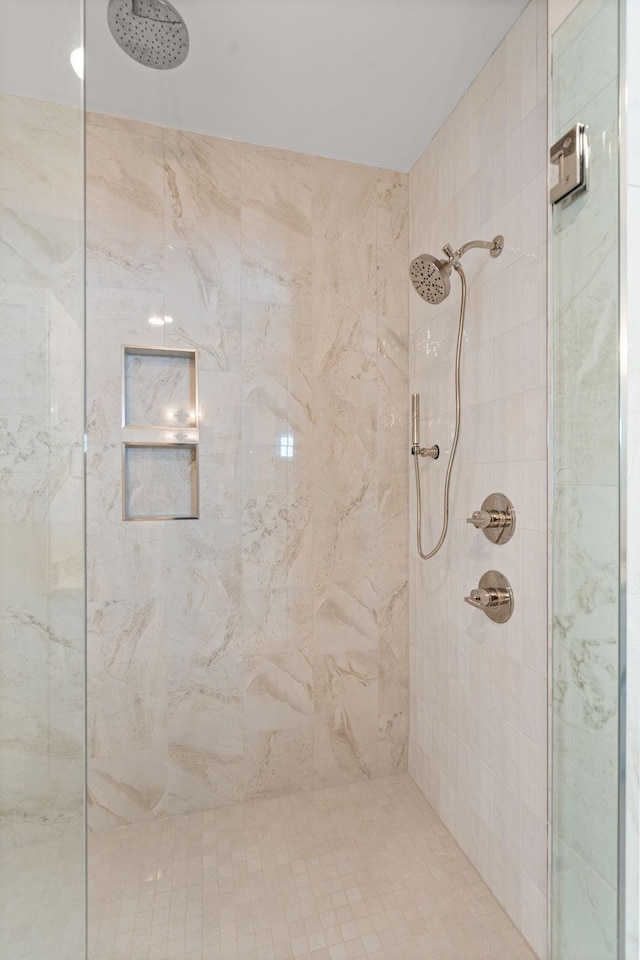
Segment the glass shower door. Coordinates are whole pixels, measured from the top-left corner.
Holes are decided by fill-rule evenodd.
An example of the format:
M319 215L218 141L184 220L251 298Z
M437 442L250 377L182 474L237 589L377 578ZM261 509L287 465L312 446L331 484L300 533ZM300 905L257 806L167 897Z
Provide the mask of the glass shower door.
M577 123L586 124L589 150L588 190L568 205L555 204L552 215L552 457L552 778L551 957L555 960L614 960L618 956L619 628L619 342L618 0L583 0L552 37L552 144Z
M85 958L84 755L85 726L84 475L84 185L82 83L71 64L70 54L82 46L83 0L56 0L52 4L4 0L0 6L0 434L0 956L5 960Z

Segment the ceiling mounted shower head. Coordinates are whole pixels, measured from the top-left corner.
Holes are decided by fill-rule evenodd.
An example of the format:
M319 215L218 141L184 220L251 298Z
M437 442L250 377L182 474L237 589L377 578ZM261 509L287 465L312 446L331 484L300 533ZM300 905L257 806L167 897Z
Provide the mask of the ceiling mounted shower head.
M110 0L107 13L108 24L112 35L120 48L133 59L145 66L162 70L171 69L180 65L186 58L189 51L189 36L185 22L168 0Z
M451 264L446 261L442 261L428 254L424 254L414 259L410 266L410 278L417 293L427 302L433 304L440 304L450 293L450 282Z

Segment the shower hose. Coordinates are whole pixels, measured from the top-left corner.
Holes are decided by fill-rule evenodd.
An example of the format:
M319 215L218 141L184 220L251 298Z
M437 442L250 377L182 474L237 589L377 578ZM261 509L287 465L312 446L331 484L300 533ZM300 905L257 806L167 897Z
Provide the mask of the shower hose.
M419 454L414 454L414 461L416 485L416 525L417 549L419 556L423 561L431 558L439 551L443 544L448 530L450 498L450 487L451 475L459 439L461 416L461 385L460 368L466 306L466 279L462 268L457 261L453 265L460 278L461 284L461 300L455 359L455 429L445 475L444 489L443 520L441 534L434 548L428 553L424 552L422 546L422 509L421 486L419 466Z

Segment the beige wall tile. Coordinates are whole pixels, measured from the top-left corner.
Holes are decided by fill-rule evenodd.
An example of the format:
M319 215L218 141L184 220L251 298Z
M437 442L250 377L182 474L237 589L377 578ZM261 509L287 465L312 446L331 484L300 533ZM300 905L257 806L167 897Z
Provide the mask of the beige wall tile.
M89 416L93 442L89 480L92 682L97 702L90 703L97 825L210 808L268 793L310 789L315 782L347 781L405 769L407 753L407 623L405 429L407 377L407 177L401 174L91 115L88 119L89 345ZM197 348L199 363L201 520L125 525L121 518L120 439L121 344ZM130 672L145 697L153 681L157 725L125 684ZM353 741L342 750L330 703L353 729ZM122 681L110 677L104 658L113 645L125 665ZM149 627L136 625L148 596L154 596ZM114 684L116 714L99 696ZM154 314L174 318L164 328L147 323ZM122 780L117 780L117 740L122 741ZM110 590L120 602L110 609Z

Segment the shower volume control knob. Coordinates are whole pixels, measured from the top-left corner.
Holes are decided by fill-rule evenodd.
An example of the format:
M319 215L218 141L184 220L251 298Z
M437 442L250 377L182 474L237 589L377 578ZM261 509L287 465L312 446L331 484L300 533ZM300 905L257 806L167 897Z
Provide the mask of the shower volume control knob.
M492 512L485 510L478 510L473 512L472 516L467 519L467 523L471 523L478 529L482 529L496 525L497 517Z
M489 590L482 588L471 589L469 598L465 598L471 605L483 608L498 606L502 603L507 602L504 591L499 593L497 589Z
M490 570L485 573L480 580L478 587L471 590L469 595L464 598L466 603L478 609L483 610L487 617L495 622L503 623L510 619L513 612L514 604L513 591L506 577L498 571Z
M498 544L506 543L513 535L515 528L515 511L511 502L507 497L499 493L494 493L485 499L480 510L474 511L471 517L467 518L467 522L479 529L482 529L486 537L492 542Z

